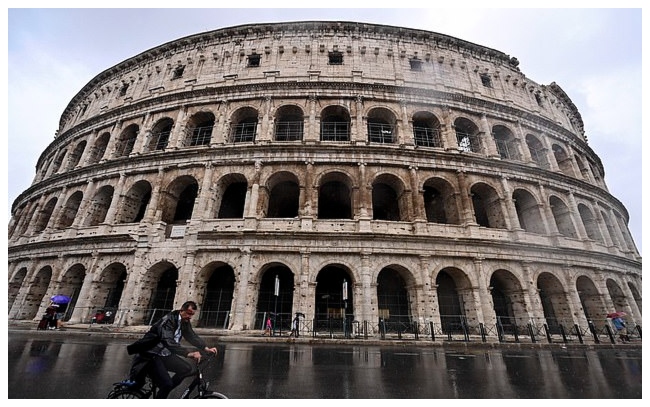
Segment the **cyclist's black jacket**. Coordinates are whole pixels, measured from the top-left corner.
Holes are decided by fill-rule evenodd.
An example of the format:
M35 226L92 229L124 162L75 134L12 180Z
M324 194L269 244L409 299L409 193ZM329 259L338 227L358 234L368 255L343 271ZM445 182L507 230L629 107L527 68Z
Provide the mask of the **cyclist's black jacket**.
M127 347L128 354L145 353L151 353L164 356L168 353L165 350L184 357L190 351L174 340L174 335L178 327L179 320L181 324L181 334L184 339L197 348L202 350L206 347L206 343L195 333L189 321L180 320L179 315L180 311L176 310L164 316L152 326L148 332L140 339Z

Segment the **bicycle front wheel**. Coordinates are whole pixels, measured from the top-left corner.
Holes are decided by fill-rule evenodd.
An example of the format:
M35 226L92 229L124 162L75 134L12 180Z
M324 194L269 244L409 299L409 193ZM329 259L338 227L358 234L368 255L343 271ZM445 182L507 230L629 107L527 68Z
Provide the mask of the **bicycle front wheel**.
M225 395L221 393L217 392L210 391L205 393L201 396L197 398L204 399L227 399L229 398Z
M133 389L125 388L126 387L121 387L113 390L108 394L107 399L140 399L147 398L141 391Z

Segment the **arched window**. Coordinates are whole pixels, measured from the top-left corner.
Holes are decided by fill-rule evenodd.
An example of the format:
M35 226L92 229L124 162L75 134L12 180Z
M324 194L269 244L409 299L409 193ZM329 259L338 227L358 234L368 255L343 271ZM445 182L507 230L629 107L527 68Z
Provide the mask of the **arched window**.
M440 129L440 123L436 116L428 112L416 112L413 117L413 126L414 142L416 146L425 147L443 147Z
M501 125L497 125L492 128L492 133L496 146L497 150L499 154L502 159L507 159L516 160L520 159L518 150L516 145L516 141L513 134L507 127Z
M396 120L394 115L390 110L383 108L374 108L368 114L367 122L368 130L368 141L372 143L378 143L391 144L396 142L396 136L395 132L396 128Z
M210 112L199 112L191 117L187 124L187 131L186 146L201 146L210 144L212 132L215 124L215 116Z
M350 140L350 117L347 109L341 106L327 106L321 113L321 121L320 137L321 141L332 141L337 142Z
M459 151L468 152L481 153L482 149L479 136L479 128L470 120L463 118L457 118L454 124Z
M283 106L278 109L275 120L275 141L299 141L303 139L304 118L302 110L297 106L289 105L287 106Z
M256 134L258 122L258 113L254 108L246 107L238 110L234 113L231 122L232 123L230 135L230 141L233 143L254 142Z
M147 151L161 151L166 149L168 145L171 133L174 123L171 118L163 118L156 123L152 128L148 146Z

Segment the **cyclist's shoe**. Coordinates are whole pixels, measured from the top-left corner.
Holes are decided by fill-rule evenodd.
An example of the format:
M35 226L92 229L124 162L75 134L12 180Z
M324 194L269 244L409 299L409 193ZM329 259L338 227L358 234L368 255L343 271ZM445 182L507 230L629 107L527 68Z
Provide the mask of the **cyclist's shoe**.
M128 387L135 387L137 386L137 382L133 380L127 379L126 379L116 384L122 385Z

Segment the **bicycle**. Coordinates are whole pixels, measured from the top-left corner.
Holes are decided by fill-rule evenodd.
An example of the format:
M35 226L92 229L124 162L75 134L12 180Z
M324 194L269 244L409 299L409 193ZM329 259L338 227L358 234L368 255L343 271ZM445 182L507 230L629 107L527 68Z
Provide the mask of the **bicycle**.
M214 391L208 389L209 385L208 381L204 380L203 371L210 361L214 359L215 354L210 353L201 357L201 361L197 366L196 373L192 381L183 391L180 397L182 399L227 399L228 397L222 393ZM109 399L142 399L155 398L158 388L147 373L144 384L140 385L134 381L128 380L124 380L113 384L113 388L106 397ZM189 397L196 388L197 392L193 397Z

